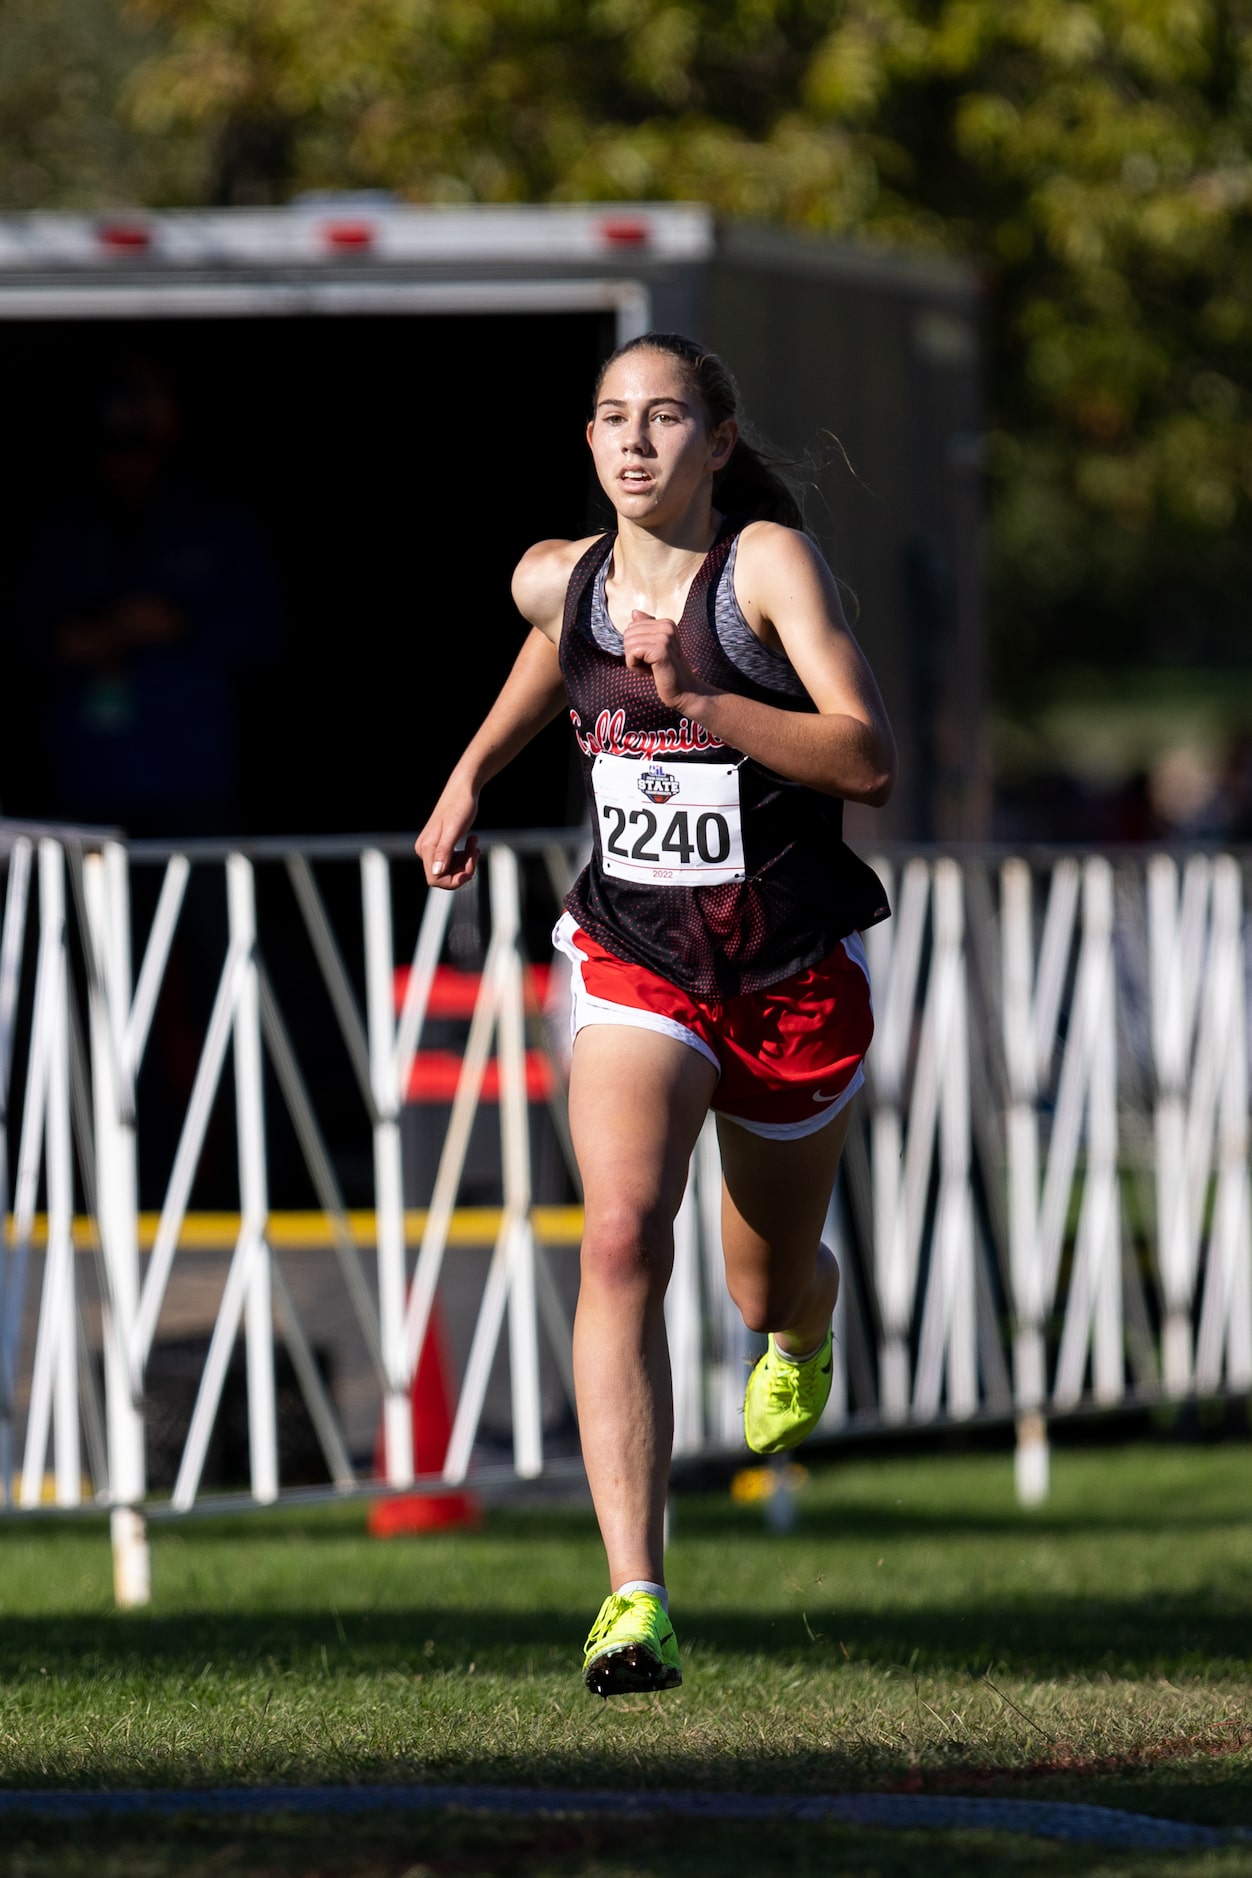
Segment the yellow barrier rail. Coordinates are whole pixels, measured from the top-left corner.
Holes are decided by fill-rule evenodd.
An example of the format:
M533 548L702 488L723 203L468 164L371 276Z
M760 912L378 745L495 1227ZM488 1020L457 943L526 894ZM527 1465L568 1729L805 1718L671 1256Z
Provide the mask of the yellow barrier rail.
M331 1217L319 1211L287 1210L269 1214L265 1235L272 1248L293 1251L332 1249L337 1241ZM188 1213L179 1232L178 1248L187 1251L233 1251L240 1234L241 1218L237 1212ZM538 1206L531 1210L530 1219L537 1238L547 1246L577 1246L581 1240L584 1214L579 1206ZM448 1238L449 1245L490 1246L497 1239L503 1218L501 1207L466 1207L454 1212ZM372 1210L349 1210L345 1216L352 1239L359 1245L376 1244L376 1213ZM90 1251L98 1241L97 1224L87 1215L78 1215L72 1224L75 1250ZM404 1216L405 1238L410 1245L420 1245L428 1219L427 1209L406 1209ZM140 1251L150 1251L155 1241L160 1215L149 1212L138 1215ZM35 1215L30 1243L33 1249L45 1249L48 1237L46 1214ZM5 1221L6 1243L12 1248L16 1239L12 1214Z

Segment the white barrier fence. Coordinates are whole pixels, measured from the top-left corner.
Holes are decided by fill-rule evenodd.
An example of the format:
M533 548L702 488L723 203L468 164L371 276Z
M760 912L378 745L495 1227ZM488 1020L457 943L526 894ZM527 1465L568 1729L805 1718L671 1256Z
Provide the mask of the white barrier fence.
M480 1479L532 1480L577 1464L569 1348L578 1198L564 1115L561 980L545 936L580 855L569 831L489 840L482 889L424 896L408 843L388 840L159 847L0 823L0 1509L110 1507L119 1602L148 1598L145 1515L198 1504L239 1341L243 1347L247 1498L267 1504L285 1492L276 1366L281 1355L317 1446L323 1493L428 1491ZM1016 1419L1018 1492L1028 1501L1047 1494L1047 1421L1081 1409L1242 1393L1252 1388L1252 1210L1249 1199L1249 857L1217 852L971 852L874 855L896 911L867 935L878 1026L829 1224L844 1274L827 1433L985 1418ZM668 1310L674 1359L676 1452L688 1456L736 1452L748 1340L720 1281L717 1144L702 1136L681 1214ZM200 1308L206 1332L168 1494L151 1481L153 1357L172 1323L178 1274L203 1261L204 1213L195 1202L212 1149L230 1194L224 1249ZM381 1483L352 1431L303 1319L301 1237L334 1264L332 1319L354 1338L363 1411L380 1432ZM461 1357L453 1366L450 1430L435 1472L414 1449L413 1376L455 1278ZM152 1083L152 1038L186 1029L189 973L204 1016L180 1082ZM473 963L468 1030L432 1056L448 960ZM490 1206L466 1206L486 1111L498 1118ZM446 1114L414 1101L419 1066L452 1055ZM270 1196L281 1132L287 1185L312 1198L297 1216ZM512 1450L503 1460L485 1436L490 1399ZM557 1143L537 1193L537 1132ZM430 1191L413 1192L416 1142ZM474 1235L487 1255L467 1280Z

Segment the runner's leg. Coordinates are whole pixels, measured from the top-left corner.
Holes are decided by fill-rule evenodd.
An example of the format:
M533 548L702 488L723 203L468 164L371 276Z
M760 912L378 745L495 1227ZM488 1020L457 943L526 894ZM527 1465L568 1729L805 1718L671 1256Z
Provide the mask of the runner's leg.
M728 1289L749 1330L772 1331L783 1350L802 1357L822 1344L832 1319L839 1283L839 1270L832 1252L820 1242L851 1113L850 1105L814 1134L792 1140L760 1137L725 1117L717 1120L723 1170L722 1233Z
M574 1371L582 1452L609 1568L611 1590L634 1579L664 1584L663 1530L673 1435L672 1391L663 1304L673 1261L673 1223L685 1188L691 1156L716 1082L716 1070L696 1049L654 1030L595 1023L580 1030L574 1042L570 1082L570 1127L585 1193L580 1289L574 1329Z

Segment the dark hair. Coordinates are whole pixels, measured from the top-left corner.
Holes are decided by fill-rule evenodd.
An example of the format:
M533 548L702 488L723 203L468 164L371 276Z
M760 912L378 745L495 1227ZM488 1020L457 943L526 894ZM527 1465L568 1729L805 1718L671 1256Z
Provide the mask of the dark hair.
M806 525L799 496L791 478L799 467L787 461L742 418L738 384L720 357L683 334L653 331L644 333L620 346L604 361L596 380L593 405L597 404L606 374L620 358L635 351L649 350L675 357L704 407L711 429L733 417L740 423L740 434L727 464L714 476L713 498L720 511L750 520L771 520L804 532Z

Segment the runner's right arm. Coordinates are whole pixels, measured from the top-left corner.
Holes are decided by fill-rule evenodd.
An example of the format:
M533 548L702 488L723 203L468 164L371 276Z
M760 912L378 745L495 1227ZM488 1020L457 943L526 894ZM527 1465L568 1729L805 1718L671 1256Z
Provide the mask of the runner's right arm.
M540 542L523 557L513 578L513 595L520 611L532 627L490 712L455 767L414 847L423 864L428 885L454 890L474 878L477 862L477 839L469 832L476 818L481 791L563 708L566 697L557 654L565 587L584 543Z

